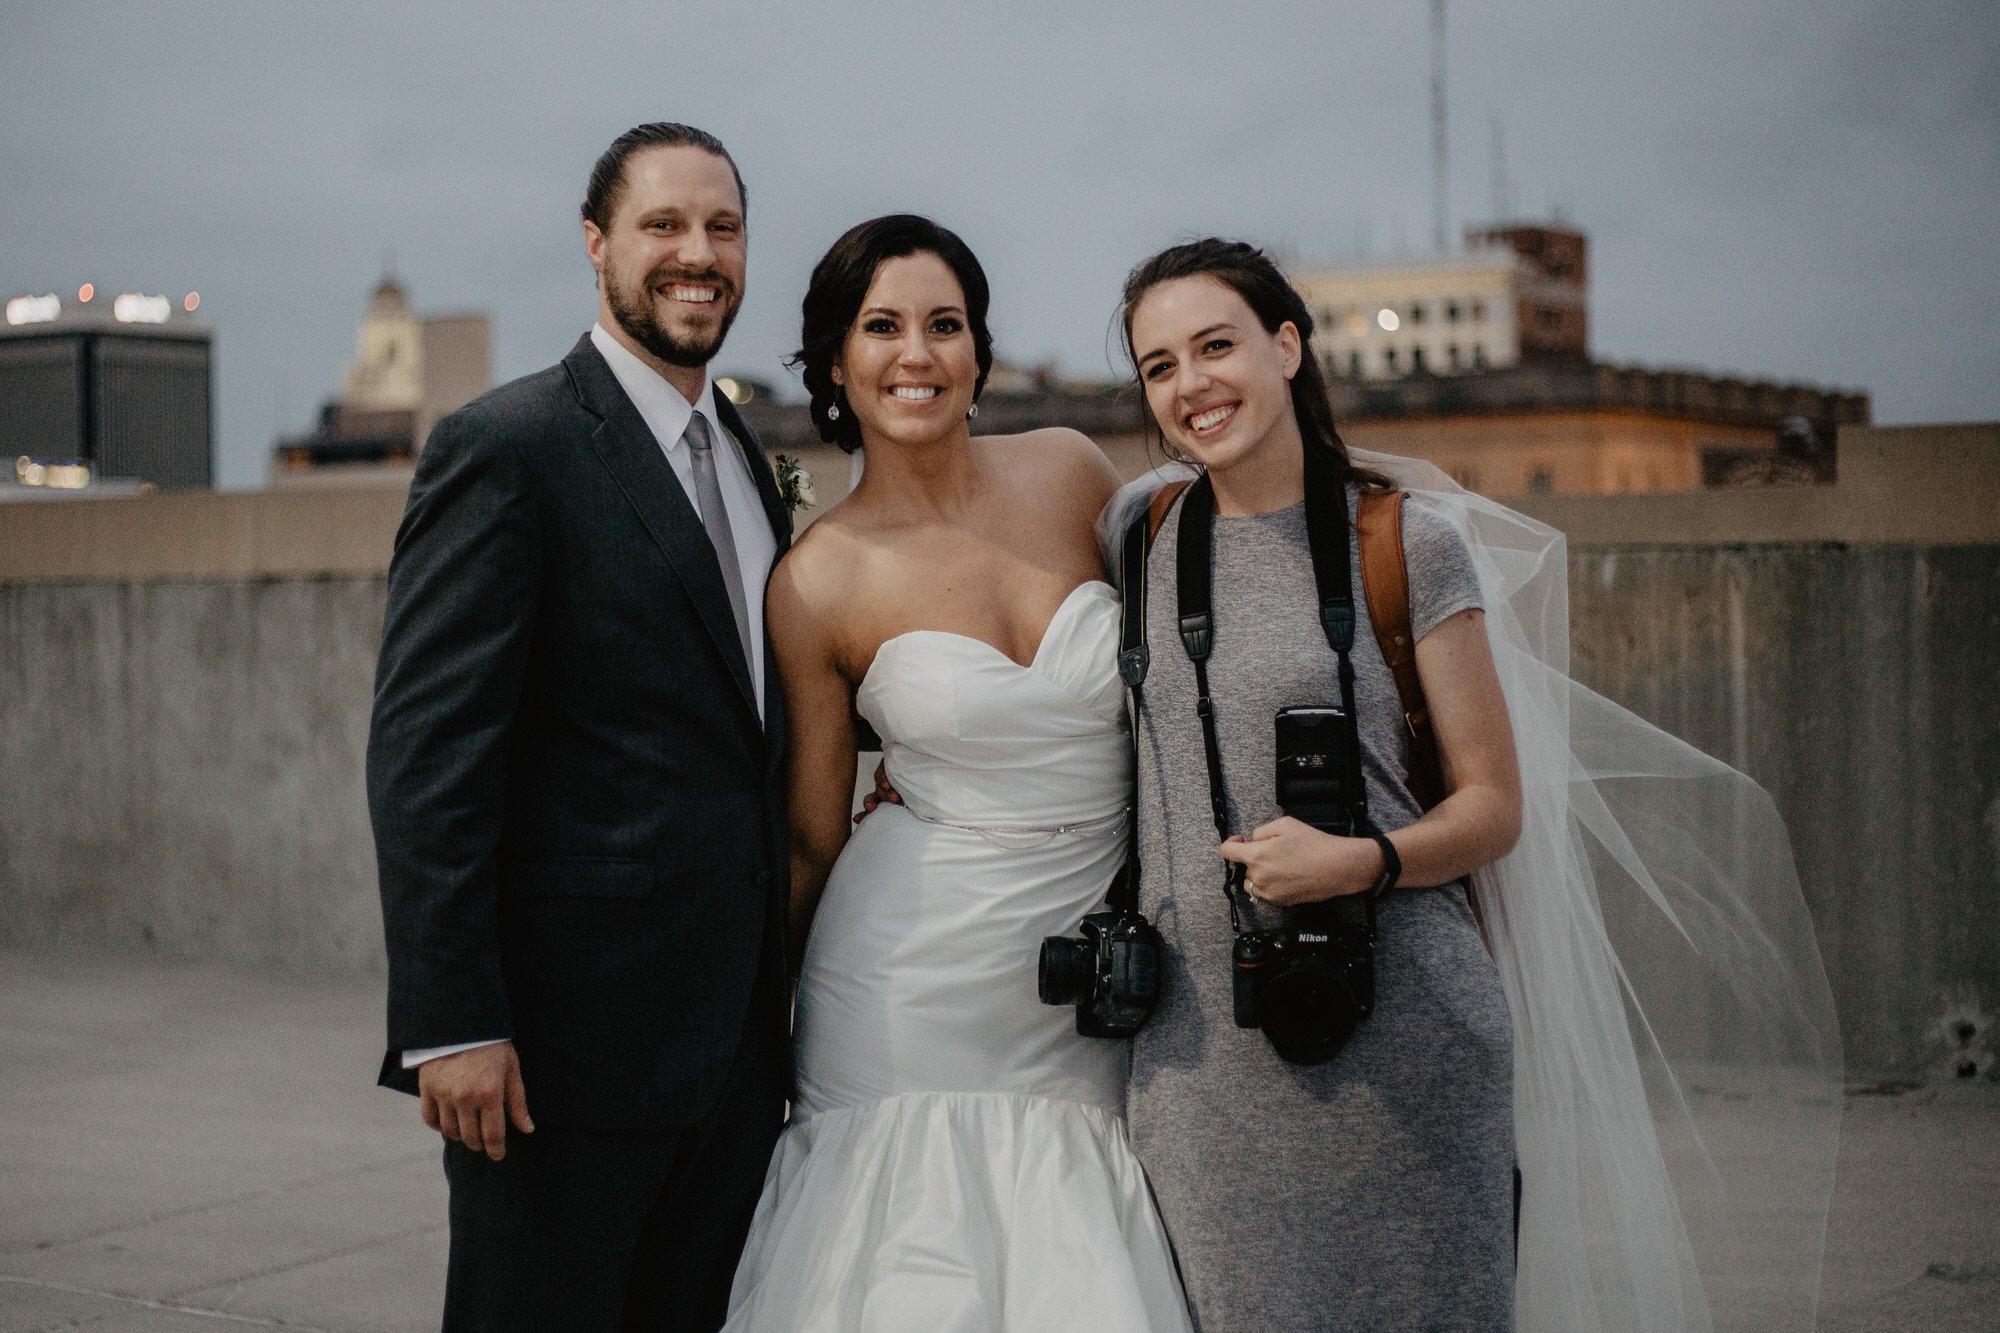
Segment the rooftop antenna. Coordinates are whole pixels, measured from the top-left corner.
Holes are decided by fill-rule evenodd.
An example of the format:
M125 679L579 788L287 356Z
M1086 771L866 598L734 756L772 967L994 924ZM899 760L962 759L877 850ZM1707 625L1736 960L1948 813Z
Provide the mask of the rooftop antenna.
M1446 93L1446 17L1445 0L1430 0L1431 36L1431 129L1433 208L1433 242L1439 254L1447 252L1449 225L1447 110Z
M1506 167L1504 123L1500 117L1494 116L1491 123L1492 205L1495 223L1509 221L1513 212L1510 183Z

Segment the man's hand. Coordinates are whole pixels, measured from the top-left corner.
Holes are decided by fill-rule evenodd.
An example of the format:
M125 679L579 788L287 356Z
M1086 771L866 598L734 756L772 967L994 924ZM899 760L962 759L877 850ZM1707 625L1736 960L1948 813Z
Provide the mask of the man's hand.
M902 798L890 782L886 770L886 760L878 762L874 777L874 790L863 797L861 811L853 816L853 821L857 826L882 803L902 804Z
M517 1054L511 1042L498 1042L425 1062L417 1068L421 1113L426 1125L497 1162L505 1157L507 1122L525 1134L533 1131Z

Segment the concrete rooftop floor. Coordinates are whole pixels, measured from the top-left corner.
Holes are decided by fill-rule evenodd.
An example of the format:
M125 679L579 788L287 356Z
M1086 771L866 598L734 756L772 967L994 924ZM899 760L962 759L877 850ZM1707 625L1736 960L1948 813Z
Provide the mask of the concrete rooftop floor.
M299 977L114 956L0 951L0 1333L86 1328L95 1333L219 1333L253 1326L339 1333L435 1329L439 1316L446 1237L438 1142L417 1120L414 1101L370 1085L379 1053L380 981ZM2000 1329L2000 1085L1981 1083L1849 1094L1819 1325L1830 1333L1959 1333Z

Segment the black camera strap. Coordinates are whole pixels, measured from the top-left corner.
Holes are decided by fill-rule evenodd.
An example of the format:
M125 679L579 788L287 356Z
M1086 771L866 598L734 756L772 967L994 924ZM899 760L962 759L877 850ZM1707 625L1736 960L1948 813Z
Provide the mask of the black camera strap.
M1345 479L1324 450L1308 444L1304 451L1305 502L1309 551L1313 566L1321 627L1334 654L1348 733L1348 753L1358 759L1361 752L1352 653L1356 620ZM1233 837L1207 664L1215 642L1212 587L1214 492L1206 472L1183 492L1176 555L1178 621L1183 647L1194 669L1212 816L1220 841ZM1136 763L1143 688L1151 661L1146 639L1146 563L1153 525L1144 511L1128 526L1119 561L1123 599L1119 668L1129 691ZM1125 894L1125 905L1136 908L1139 858L1136 818L1131 825L1127 868L1112 888ZM1229 862L1224 887L1233 926L1238 924L1238 898L1244 867ZM1345 783L1357 826L1367 828L1365 781Z
M1139 749L1139 720L1143 703L1143 685L1149 666L1149 652L1145 640L1146 600L1145 564L1148 546L1148 516L1143 510L1128 530L1121 550L1119 575L1122 598L1118 667L1129 693L1129 713L1134 763L1135 796ZM1127 862L1115 876L1105 900L1112 909L1137 913L1140 864L1137 801L1127 820Z
M1314 571L1321 628L1334 655L1348 734L1347 752L1357 764L1361 753L1352 654L1355 624L1349 515L1343 478L1323 451L1308 444L1304 451L1304 483L1308 544ZM1209 781L1211 811L1220 840L1233 836L1207 666L1215 641L1212 588L1214 495L1210 478L1205 474L1190 487L1182 507L1177 546L1177 586L1180 636L1196 678L1197 704ZM1358 828L1368 828L1364 782L1343 774L1343 786ZM1229 862L1224 884L1233 926L1237 926L1243 866Z

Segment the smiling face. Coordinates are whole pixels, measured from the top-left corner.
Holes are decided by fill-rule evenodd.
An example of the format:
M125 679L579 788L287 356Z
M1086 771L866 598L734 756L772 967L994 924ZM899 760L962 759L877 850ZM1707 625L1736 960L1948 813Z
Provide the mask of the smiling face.
M1300 435L1290 395L1290 380L1300 366L1301 339L1290 321L1267 333L1248 303L1233 288L1211 277L1197 276L1166 281L1148 291L1131 313L1131 343L1147 401L1168 444L1213 471L1222 472L1252 461L1271 448L1297 444Z
M937 254L922 252L881 262L831 373L865 436L913 444L929 443L964 427L965 415L973 401L979 370L962 287L949 266Z
M601 309L638 347L669 366L693 369L705 366L720 346L741 304L747 256L742 202L729 161L697 146L665 146L636 151L625 163L623 180L607 230L587 220L583 224L590 261L600 278Z

